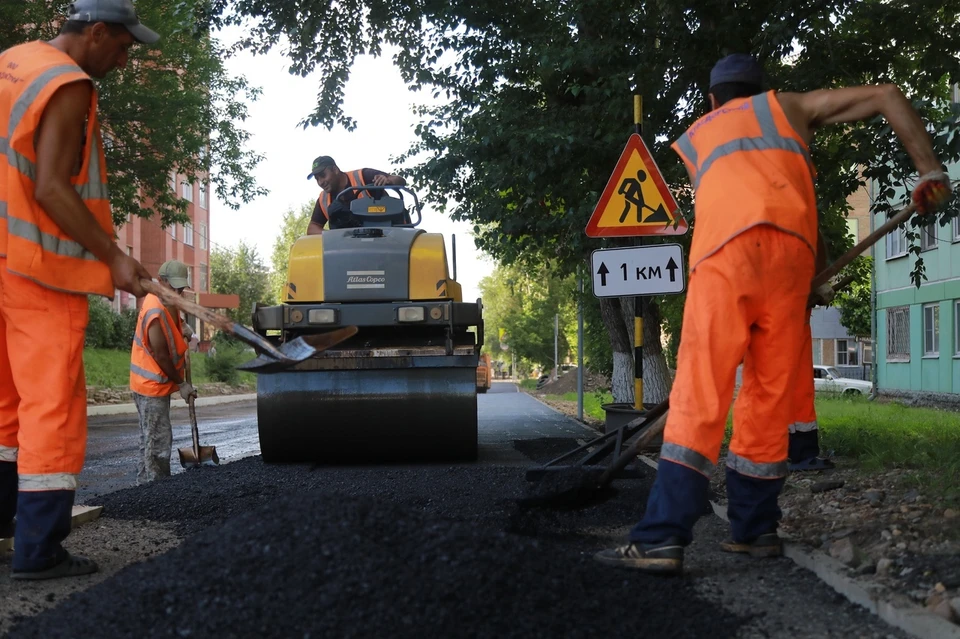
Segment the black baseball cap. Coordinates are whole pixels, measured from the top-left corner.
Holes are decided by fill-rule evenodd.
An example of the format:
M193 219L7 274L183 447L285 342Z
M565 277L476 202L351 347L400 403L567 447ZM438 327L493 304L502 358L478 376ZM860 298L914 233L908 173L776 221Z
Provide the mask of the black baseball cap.
M308 175L308 179L313 179L316 173L321 171L328 166L333 166L336 164L332 157L328 156L319 156L312 162L312 170Z
M762 86L763 78L763 69L754 57L748 54L731 54L719 60L711 70L710 79L710 88L720 84L734 82L757 86Z
M69 5L67 19L71 21L95 23L100 22L124 25L138 42L148 44L156 43L160 39L160 35L140 23L133 3L129 0L77 0Z

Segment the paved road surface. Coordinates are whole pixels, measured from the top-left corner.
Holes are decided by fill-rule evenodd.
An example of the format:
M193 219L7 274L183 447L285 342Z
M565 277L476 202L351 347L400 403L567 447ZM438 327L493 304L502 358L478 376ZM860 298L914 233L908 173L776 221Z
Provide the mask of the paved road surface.
M504 465L529 463L528 459L514 450L513 440L544 438L580 438L592 436L594 432L520 392L513 383L497 381L486 394L478 395L480 463ZM80 478L77 503L94 503L98 495L135 485L139 440L137 414L90 417L88 446L85 466ZM202 445L215 445L222 464L259 454L255 401L233 404L198 407L198 421ZM189 416L185 404L177 397L173 402L171 417L174 434L173 452L171 466L174 473L181 472L176 448L191 446Z

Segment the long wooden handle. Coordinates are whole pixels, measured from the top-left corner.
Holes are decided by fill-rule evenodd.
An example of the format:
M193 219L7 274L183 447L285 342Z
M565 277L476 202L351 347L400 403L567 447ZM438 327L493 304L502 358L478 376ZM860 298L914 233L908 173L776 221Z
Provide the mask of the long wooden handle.
M189 414L191 422L191 432L193 449L198 462L200 458L199 441L199 436L194 397L190 395L187 401L188 402ZM192 375L189 348L185 355L185 378L186 382L192 385Z
M223 331L234 334L233 328L234 322L224 315L212 311L179 295L174 291L166 288L160 284L151 280L141 279L140 284L145 291L157 296L164 304L175 307L184 312L195 316L207 323L211 324Z
M854 259L860 255L888 233L907 220L916 211L916 205L912 203L902 209L860 242L841 256L828 267L814 278L811 283L811 289L815 290L828 281Z

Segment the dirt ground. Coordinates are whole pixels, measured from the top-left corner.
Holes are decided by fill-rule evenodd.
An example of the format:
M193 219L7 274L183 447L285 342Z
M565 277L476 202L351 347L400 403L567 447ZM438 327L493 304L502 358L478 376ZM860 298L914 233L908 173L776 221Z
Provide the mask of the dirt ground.
M829 471L794 473L789 476L780 499L783 516L781 534L805 545L823 551L846 565L850 575L866 585L886 590L893 600L921 606L960 625L960 511L909 481L909 471L899 469L870 472L861 469L850 459L832 458L838 468ZM575 417L577 403L544 398L545 390L531 394L562 413ZM711 483L715 502L726 503L722 463ZM602 432L603 422L585 415L585 422Z
M556 380L544 385L538 393L547 394L562 395L566 393L577 391L577 373L576 369L572 369L563 374ZM584 383L584 387L586 394L609 389L610 385L609 379L605 376L589 370L585 370Z

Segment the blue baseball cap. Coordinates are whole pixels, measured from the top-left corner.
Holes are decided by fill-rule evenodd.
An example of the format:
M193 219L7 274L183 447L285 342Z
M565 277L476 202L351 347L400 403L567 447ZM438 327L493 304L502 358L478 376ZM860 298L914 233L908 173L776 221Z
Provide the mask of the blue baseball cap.
M763 79L763 69L754 57L748 54L731 54L719 60L711 70L710 79L710 88L723 83L736 82L761 87Z

